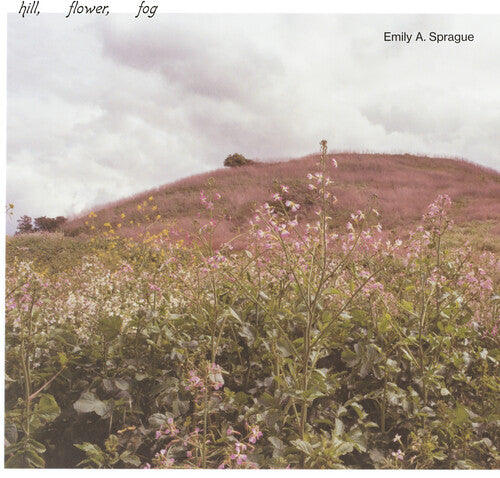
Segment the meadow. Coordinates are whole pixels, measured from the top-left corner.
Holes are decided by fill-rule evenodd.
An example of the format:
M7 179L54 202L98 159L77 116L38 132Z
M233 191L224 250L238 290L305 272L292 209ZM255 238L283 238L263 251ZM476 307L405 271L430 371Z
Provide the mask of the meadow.
M68 222L63 233L22 235L7 240L6 295L5 467L174 468L272 468L495 469L499 467L499 326L498 193L498 176L467 163L449 160L425 163L408 156L393 157L384 162L375 154L356 159L328 155L326 142L321 142L321 154L297 162L250 166L205 176L202 191L189 178L163 190L152 191ZM251 193L265 199L258 204L237 181L263 185ZM387 177L407 185L393 191ZM412 168L413 175L404 175L404 167ZM292 167L295 179L286 181Z

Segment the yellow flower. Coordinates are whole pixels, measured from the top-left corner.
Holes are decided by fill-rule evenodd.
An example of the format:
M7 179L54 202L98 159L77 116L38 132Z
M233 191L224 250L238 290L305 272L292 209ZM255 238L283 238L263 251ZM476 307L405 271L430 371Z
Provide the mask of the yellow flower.
M125 216L125 214L123 213L119 216L122 218L126 217Z
M142 206L140 205L138 205L137 208L137 210L141 210Z
M121 228L122 226L122 225L120 222L118 225L117 223L117 228Z
M153 196L151 196L147 199L150 201L154 200L153 199Z
M157 207L155 204L152 208L153 211L157 209Z

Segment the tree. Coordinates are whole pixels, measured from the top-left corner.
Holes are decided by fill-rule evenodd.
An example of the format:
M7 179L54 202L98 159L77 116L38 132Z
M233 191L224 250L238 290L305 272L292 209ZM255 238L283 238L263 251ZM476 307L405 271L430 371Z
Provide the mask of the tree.
M35 218L35 227L37 231L53 232L58 229L61 225L65 223L67 219L63 216L59 216L55 218L51 218L44 216Z
M18 224L16 234L19 234L30 233L34 231L32 223L32 218L26 215L25 215L18 219L17 222Z
M242 155L237 153L230 155L226 158L224 162L224 166L229 167L237 167L251 164L255 161L250 160L246 158Z

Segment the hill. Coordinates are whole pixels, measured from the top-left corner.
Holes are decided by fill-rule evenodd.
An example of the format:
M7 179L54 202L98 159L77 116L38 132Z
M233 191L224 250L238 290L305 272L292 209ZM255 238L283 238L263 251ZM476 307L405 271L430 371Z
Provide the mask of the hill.
M334 224L343 227L351 212L358 209L375 208L381 213L380 221L386 230L402 231L412 227L421 217L429 203L439 194L448 194L453 202L452 215L457 225L458 241L470 238L482 249L497 250L500 233L500 173L462 160L407 155L339 153L328 156L337 158L338 166L333 176L335 182L334 193L338 199L335 211ZM301 205L299 219L309 221L314 219L313 194L308 189L307 173L316 171L317 155L311 155L303 158L272 163L258 163L234 169L220 169L180 180L95 209L93 223L98 230L108 223L122 236L136 237L147 229L151 235L173 223L180 229L189 233L193 231L193 221L202 221L207 218L206 211L200 207L200 190L207 192L211 185L222 197L217 206L226 214L217 231L216 241L225 241L247 227L255 206L271 200L272 193L282 184L290 186L290 199ZM70 220L64 227L65 234L72 236L86 235L89 231L88 213Z

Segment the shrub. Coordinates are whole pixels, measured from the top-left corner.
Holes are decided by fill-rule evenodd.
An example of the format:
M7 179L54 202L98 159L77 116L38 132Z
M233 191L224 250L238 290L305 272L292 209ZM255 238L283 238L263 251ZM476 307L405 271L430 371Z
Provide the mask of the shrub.
M237 153L230 155L225 159L224 164L225 167L238 167L247 165L253 163L253 161L246 158L242 155Z

